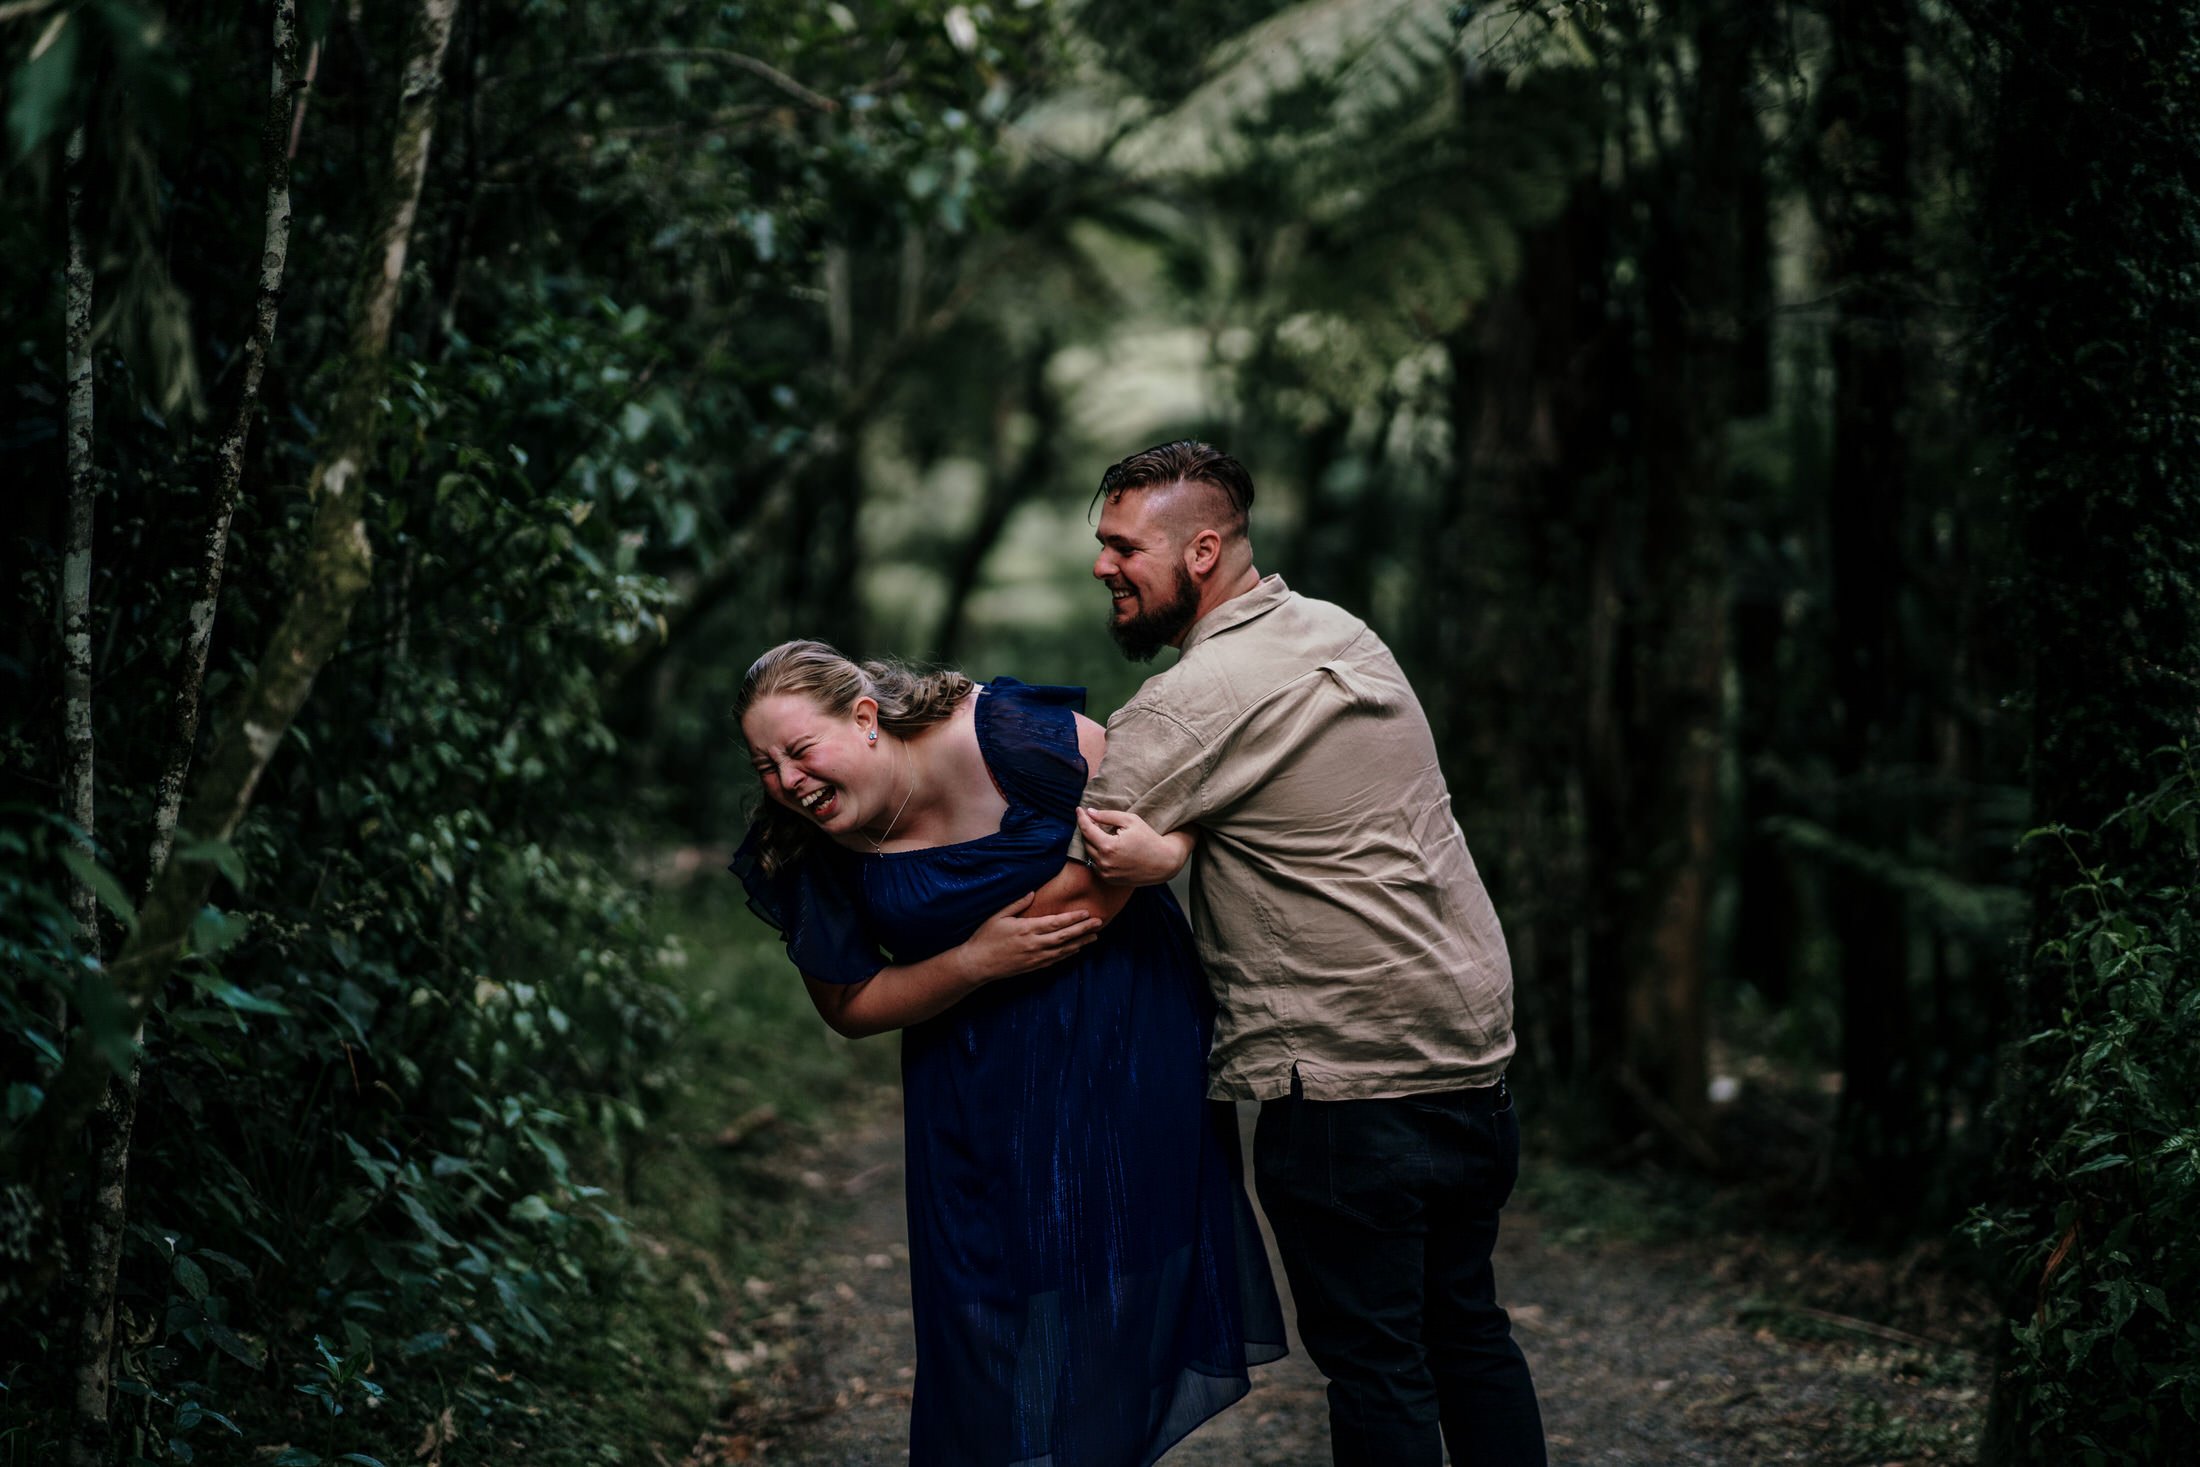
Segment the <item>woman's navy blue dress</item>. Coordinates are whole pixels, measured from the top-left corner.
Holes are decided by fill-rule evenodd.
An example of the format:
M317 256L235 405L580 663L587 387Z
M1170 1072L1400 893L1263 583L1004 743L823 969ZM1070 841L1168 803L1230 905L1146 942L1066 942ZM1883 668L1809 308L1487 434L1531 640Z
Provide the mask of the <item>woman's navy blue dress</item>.
M1247 1367L1285 1354L1281 1313L1241 1184L1231 1112L1203 1100L1211 1010L1184 918L1164 888L1141 889L1098 941L1060 965L990 985L942 1015L903 1031L908 1210L917 1355L909 1460L920 1467L1141 1467L1248 1390ZM870 856L821 841L791 869L766 878L748 841L735 861L756 910L781 930L803 974L830 984L863 981L888 961L915 962L961 943L990 915L1059 874L1087 774L1073 720L1084 693L997 680L981 692L974 715L980 750L1008 806L999 832L964 843Z

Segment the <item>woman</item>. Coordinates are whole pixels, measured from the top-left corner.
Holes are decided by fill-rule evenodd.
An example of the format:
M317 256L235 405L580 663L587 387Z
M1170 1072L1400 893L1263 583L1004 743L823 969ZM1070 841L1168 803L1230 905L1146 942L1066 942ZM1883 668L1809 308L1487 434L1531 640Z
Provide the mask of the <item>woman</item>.
M774 647L749 669L735 711L768 799L734 862L757 911L779 929L825 1021L851 1037L902 1028L911 1267L918 1355L909 1458L918 1467L1141 1467L1248 1390L1246 1367L1285 1354L1280 1310L1237 1175L1234 1129L1203 1101L1209 1012L1186 924L1166 890L1103 888L1063 857L1089 767L1102 756L1104 733L1078 712L1082 691L914 672L889 662L856 664L817 642Z

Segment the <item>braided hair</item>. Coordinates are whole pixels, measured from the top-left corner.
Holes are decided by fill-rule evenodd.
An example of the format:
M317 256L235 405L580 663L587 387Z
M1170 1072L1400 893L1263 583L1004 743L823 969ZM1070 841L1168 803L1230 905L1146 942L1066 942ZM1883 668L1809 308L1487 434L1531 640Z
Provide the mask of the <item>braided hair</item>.
M955 670L925 670L886 658L857 662L820 641L792 640L770 649L752 663L744 677L732 711L736 726L760 700L774 695L799 693L833 716L849 714L858 698L868 696L878 704L880 727L903 738L949 718L974 687L970 679ZM800 858L816 835L815 826L768 800L759 811L759 852L765 873L775 875Z

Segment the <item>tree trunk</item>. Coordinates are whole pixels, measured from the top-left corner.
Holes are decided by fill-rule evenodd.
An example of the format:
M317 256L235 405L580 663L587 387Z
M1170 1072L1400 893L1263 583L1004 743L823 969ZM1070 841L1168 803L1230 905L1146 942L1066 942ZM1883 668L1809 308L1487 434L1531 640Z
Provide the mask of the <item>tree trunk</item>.
M63 680L62 786L64 811L80 832L78 846L88 858L95 854L95 752L91 708L91 575L94 523L94 378L92 353L93 275L81 219L86 140L82 126L73 131L67 143L65 305L67 506L59 617ZM98 905L90 882L78 878L70 884L71 907L83 951L96 962L99 955Z
M176 717L158 789L149 863L150 884L168 863L198 728L201 691L224 566L229 527L239 492L245 444L256 413L259 386L275 325L287 253L290 223L288 146L297 68L295 0L275 0L271 90L261 133L265 177L263 247L256 310L237 413L217 452L214 508L201 554L199 582L188 615L187 641L173 677ZM98 1467L112 1459L111 1374L115 1295L127 1207L129 1161L139 1096L139 1069L134 1062L129 1074L110 1080L92 1130L97 1156L96 1175L86 1219L83 1285L76 1343L77 1405L70 1446L71 1467Z
M1819 142L1820 187L1814 200L1827 249L1836 314L1830 340L1834 383L1832 463L1828 508L1836 727L1834 743L1841 833L1856 847L1900 851L1906 843L1905 811L1879 787L1890 767L1911 752L1900 723L1908 692L1899 611L1907 578L1908 455L1904 425L1911 380L1905 322L1917 295L1907 278L1912 268L1908 50L1913 25L1910 0L1833 0L1832 60L1823 95ZM1924 1179L1925 1110L1911 994L1909 940L1904 900L1886 881L1844 862L1831 870L1827 888L1839 932L1844 1086L1840 1106L1837 1177L1853 1225L1901 1234L1915 1218Z
M309 693L315 676L341 642L352 608L369 583L371 552L363 520L364 478L380 434L390 335L431 139L441 69L457 0L419 0L408 45L389 164L351 305L349 353L309 485L314 507L297 588L229 722L201 767L180 825L178 841L227 842L248 809L255 786ZM182 951L188 929L212 887L216 866L184 844L157 875L137 925L111 969L117 995L130 1022L138 1021ZM109 1071L87 1031L78 1031L46 1103L6 1157L7 1169L52 1187L65 1155L101 1095Z
M1734 735L1740 774L1740 809L1737 821L1736 900L1728 969L1736 982L1748 984L1774 1011L1784 1008L1792 995L1799 910L1794 875L1781 844L1766 833L1766 822L1784 808L1780 779L1763 766L1791 751L1782 742L1783 671L1780 654L1788 635L1780 597L1770 591L1741 589L1737 594L1731 617L1732 659L1739 698Z
M1624 1036L1617 1074L1628 1098L1671 1143L1707 1162L1709 929L1720 809L1719 772L1724 748L1726 424L1732 415L1737 358L1743 346L1742 217L1750 170L1764 166L1749 93L1753 23L1742 6L1694 6L1678 15L1693 45L1695 68L1677 102L1688 146L1666 157L1655 181L1644 266L1645 360L1639 453L1642 495L1638 609L1631 628L1635 683L1627 723L1620 845L1601 856L1637 864L1633 889L1618 893L1613 952L1625 975Z
M947 599L933 643L934 654L943 662L954 662L966 628L968 606L977 588L987 559L1004 533L1016 510L1047 482L1056 465L1061 425L1060 404L1045 378L1055 350L1051 336L1043 333L1026 358L1021 387L1004 390L995 412L994 445L977 523L960 548L950 572ZM1031 435L1020 453L1011 454L1007 439L1019 404L1032 418Z
M283 287L291 223L290 163L295 107L304 101L297 70L296 0L277 0L273 23L274 50L269 103L261 125L264 183L263 245L253 325L247 345L239 402L230 427L217 448L213 509L200 553L198 580L188 614L187 641L173 675L176 717L158 789L149 871L156 875L167 863L198 731L201 693L223 577L230 525L239 496L246 446L258 412L259 388L274 333Z
M1578 611L1587 593L1585 535L1591 500L1609 469L1611 410L1604 391L1613 351L1603 284L1607 222L1601 185L1584 184L1562 217L1529 237L1519 281L1485 301L1451 342L1454 475L1439 522L1424 540L1425 621L1434 639L1422 665L1452 672L1429 685L1430 715L1454 764L1453 787L1467 805L1461 816L1503 914L1512 958L1523 1061L1553 1079L1571 1078L1581 1057L1575 985L1581 863L1567 811L1581 756L1588 643Z
M91 587L94 522L94 378L91 352L93 277L82 219L86 137L80 125L67 142L65 304L67 399L67 510L59 615L63 678L63 797L66 813L78 830L77 849L95 860L95 748L92 716ZM120 1246L120 1203L103 1166L94 1187L79 1202L72 1221L78 1264L67 1293L75 1323L70 1341L74 1406L68 1443L71 1467L94 1467L107 1456L112 1283ZM96 968L102 949L98 904L90 882L78 876L69 886L79 952Z

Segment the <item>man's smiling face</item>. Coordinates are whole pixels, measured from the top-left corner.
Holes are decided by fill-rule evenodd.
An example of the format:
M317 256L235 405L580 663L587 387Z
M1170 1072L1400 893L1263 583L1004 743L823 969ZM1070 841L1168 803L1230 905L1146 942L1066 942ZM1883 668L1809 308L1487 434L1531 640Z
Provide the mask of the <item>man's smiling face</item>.
M1101 545L1092 573L1107 586L1112 600L1108 628L1125 655L1135 661L1149 661L1163 646L1176 644L1197 618L1199 592L1186 566L1174 519L1179 518L1169 488L1132 490L1105 501L1095 534Z

